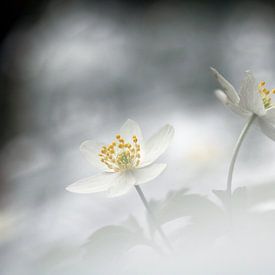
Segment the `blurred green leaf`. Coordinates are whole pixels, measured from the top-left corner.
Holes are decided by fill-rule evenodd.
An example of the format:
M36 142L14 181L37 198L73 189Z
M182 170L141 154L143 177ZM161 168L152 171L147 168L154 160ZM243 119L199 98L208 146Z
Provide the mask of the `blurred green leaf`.
M264 183L256 185L250 186L249 186L247 190L248 194L247 196L248 198L248 203L250 207L256 204L257 204L270 201L275 201L275 182L267 182L269 183Z
M137 227L133 230L131 230L125 226L117 225L110 225L99 229L92 234L85 245L86 254L85 257L94 268L94 270L98 270L99 272L108 266L109 269L111 265L116 265L116 262L127 253L128 250L138 245L142 245L153 246L153 244L148 240L145 237L142 230ZM133 224L135 222L132 217L130 220Z
M158 201L151 201L150 204L153 210L155 216L157 220L161 225L183 217L190 217L191 223L197 223L204 224L204 226L208 224L211 225L211 223L215 224L217 221L224 220L224 212L221 208L204 196L196 194L191 194L187 193L188 189L180 189L182 190L170 192L164 200ZM151 229L154 233L154 228L149 219L148 219Z

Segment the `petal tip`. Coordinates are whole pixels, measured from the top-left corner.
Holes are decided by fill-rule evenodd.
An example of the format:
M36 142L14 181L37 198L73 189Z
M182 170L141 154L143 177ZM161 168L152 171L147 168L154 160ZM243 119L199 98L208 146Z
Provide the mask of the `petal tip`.
M173 131L175 131L174 127L172 125L168 123L165 125L168 127Z
M226 104L228 100L227 95L221 90L218 89L214 91L215 96L223 103Z
M134 120L130 118L128 118L125 122L124 124L129 123L133 123L137 124L138 123Z
M65 188L66 191L70 192L75 193L73 186L75 184L70 184L72 185L69 185L66 187Z
M65 186L65 190L72 193L87 193L82 191L84 190L81 190L81 187L79 185L79 181L76 182L71 184L66 187Z
M81 143L79 147L79 150L82 151L86 149L87 148L85 148L88 142L90 142L90 140L86 140L82 142Z
M166 124L164 127L168 128L167 129L168 134L171 136L171 140L172 139L175 133L175 128L170 124Z
M216 73L218 71L213 67L211 66L209 67L212 72Z
M135 122L133 119L130 118L126 119L126 120L123 124L123 125L128 123L132 123Z
M219 73L214 67L210 67L210 69L216 78L218 78L219 74Z
M253 77L254 79L254 75L252 71L250 70L246 70L245 72L246 76Z

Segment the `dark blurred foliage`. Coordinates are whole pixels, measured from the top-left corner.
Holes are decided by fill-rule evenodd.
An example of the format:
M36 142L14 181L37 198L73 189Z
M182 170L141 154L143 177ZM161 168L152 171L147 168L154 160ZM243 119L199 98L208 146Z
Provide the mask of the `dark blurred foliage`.
M208 1L200 0L186 0L182 1L176 0L169 1L151 0L104 0L100 1L90 0L62 0L57 2L64 6L69 2L80 2L94 6L107 12L113 8L118 7L132 13L134 17L139 14L142 15L148 8L152 8L155 5L165 5L182 7L186 5L196 8L215 10L215 12L219 13L227 12L236 3L240 4L240 2L247 2L249 1L228 0L221 1L217 0ZM0 42L4 39L13 28L23 20L32 23L36 21L44 11L46 6L53 1L49 0L42 0L38 1L32 0L12 0L8 1L6 0L1 2L2 7L0 12L1 16L0 35ZM270 0L265 0L260 3L266 3L274 8L274 1ZM250 1L252 5L254 1Z
M2 52L3 43L10 33L16 28L20 28L22 24L25 26L32 26L38 21L49 3L53 2L49 0L42 0L38 1L32 0L13 0L9 1L2 1L0 35L0 123L1 127L0 144L0 148L11 138L20 133L20 128L17 124L15 114L18 105L20 105L21 99L19 94L15 92L18 83L3 73L2 66L3 55ZM99 14L112 17L114 10L118 10L120 14L118 19L127 24L129 16L135 18L138 22L142 22L143 15L150 9L154 9L154 6L165 6L185 10L187 9L190 14L194 14L194 16L203 13L216 23L221 24L223 15L230 13L230 9L234 7L236 3L240 4L241 1L232 1L228 0L222 1L202 1L204 0L170 1L144 0L142 1L134 0L130 1L120 0L107 0L101 1L83 0L67 1L55 1L55 5L59 7L63 5L65 6L71 3L82 3L89 6ZM265 2L269 4L270 8L274 8L273 1L261 1L261 3ZM254 1L249 1L253 6Z

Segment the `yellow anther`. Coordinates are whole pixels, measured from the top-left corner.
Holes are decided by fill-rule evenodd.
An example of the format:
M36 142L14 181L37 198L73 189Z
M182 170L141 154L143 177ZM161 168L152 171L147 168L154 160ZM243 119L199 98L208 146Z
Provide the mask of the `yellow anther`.
M132 140L128 141L129 140L124 140L124 138L119 135L116 135L117 142L114 141L107 146L103 146L99 153L100 161L104 163L108 168L115 172L118 172L136 167L139 165L141 156L140 155L140 145L136 136L132 136Z
M265 109L269 108L273 106L272 104L272 100L270 94L271 93L275 94L275 89L272 89L271 91L264 87L266 83L263 81L261 81L258 86L258 90L262 98L263 104L265 108Z
M271 92L267 89L265 87L262 91L267 95Z
M137 137L135 136L133 136L132 139L134 143L137 143Z

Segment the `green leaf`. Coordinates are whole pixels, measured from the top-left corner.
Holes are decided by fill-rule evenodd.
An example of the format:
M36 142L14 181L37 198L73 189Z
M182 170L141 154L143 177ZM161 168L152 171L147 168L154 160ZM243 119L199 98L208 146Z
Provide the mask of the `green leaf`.
M93 267L93 269L98 271L103 270L108 266L109 269L112 265L116 265L116 262L127 253L128 250L138 245L146 245L151 246L152 244L144 237L143 232L139 230L131 231L127 227L118 225L110 225L102 228L94 232L88 240L84 247L86 251L86 258Z
M163 225L164 224L183 217L190 217L191 223L198 223L202 226L211 225L212 222L213 226L217 222L224 221L224 211L218 206L206 197L201 195L195 194L189 194L186 189L181 189L181 190L170 192L164 200L160 201L151 201L150 205L159 224ZM154 233L154 226L151 224L149 218L148 220L152 230Z

